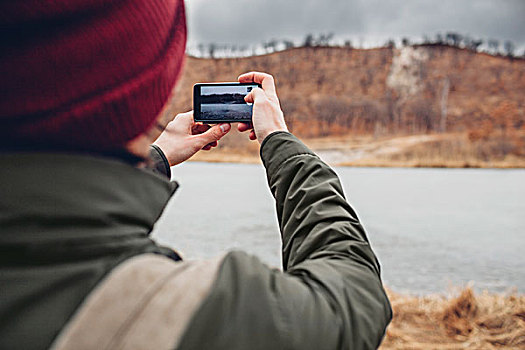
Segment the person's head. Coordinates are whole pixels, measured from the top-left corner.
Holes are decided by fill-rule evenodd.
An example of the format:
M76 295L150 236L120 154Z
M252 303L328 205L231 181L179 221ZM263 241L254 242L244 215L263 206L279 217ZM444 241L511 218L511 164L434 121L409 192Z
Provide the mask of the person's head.
M0 3L0 24L2 28L0 58L0 149L85 151L90 152L101 152L123 149L153 126L167 101L181 70L186 42L186 28L183 0L122 0L110 2L102 0L62 0L49 2L38 0L19 0Z

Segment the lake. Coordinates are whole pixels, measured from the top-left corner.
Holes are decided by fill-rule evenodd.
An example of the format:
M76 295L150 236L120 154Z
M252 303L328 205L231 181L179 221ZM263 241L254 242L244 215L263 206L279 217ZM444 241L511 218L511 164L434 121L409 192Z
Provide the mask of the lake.
M253 106L246 104L201 104L201 118L205 120L247 120L251 119L252 112Z
M443 293L453 287L472 283L475 289L496 292L509 292L514 286L522 294L525 289L525 170L446 169L390 168L361 168L335 167L344 187L347 198L357 212L367 231L369 238L382 266L382 277L385 285L396 292L414 294ZM256 255L271 266L281 267L280 240L273 199L267 185L264 168L260 165L189 162L172 168L173 177L182 185L173 197L155 228L153 236L160 242L174 247L187 259L212 257L226 250L240 249Z

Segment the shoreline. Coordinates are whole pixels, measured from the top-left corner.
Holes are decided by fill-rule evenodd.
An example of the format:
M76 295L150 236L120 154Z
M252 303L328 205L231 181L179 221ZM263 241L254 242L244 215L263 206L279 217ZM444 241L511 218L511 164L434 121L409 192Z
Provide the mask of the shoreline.
M525 160L516 161L516 162L503 161L485 162L487 163L478 162L476 163L472 162L451 161L439 162L430 160L398 161L392 161L367 159L354 162L348 162L336 163L327 161L331 166L342 167L375 168L405 168L458 169L525 169ZM262 164L258 155L247 155L218 151L214 154L198 154L188 161L193 162L220 163L243 164Z
M400 162L362 161L364 162L348 163L328 163L332 166L341 167L370 168L418 168L441 169L525 169L525 164L519 163L515 164L504 162L497 162L486 164L482 163L476 164L456 162L444 163L422 162ZM223 157L219 156L215 157L210 157L194 157L188 161L193 162L218 163L237 164L262 164L259 158L247 156L241 156Z
M375 137L368 135L355 135L333 136L321 138L302 139L302 141L322 159L332 166L404 168L469 168L492 169L525 169L525 154L509 154L488 157L485 151L487 146L483 143L470 142L467 135L463 133L449 133L447 134L427 134L384 137ZM256 164L261 163L257 145L239 137L239 135L229 136L216 148L208 152L199 152L190 161L197 161L219 163L235 163Z

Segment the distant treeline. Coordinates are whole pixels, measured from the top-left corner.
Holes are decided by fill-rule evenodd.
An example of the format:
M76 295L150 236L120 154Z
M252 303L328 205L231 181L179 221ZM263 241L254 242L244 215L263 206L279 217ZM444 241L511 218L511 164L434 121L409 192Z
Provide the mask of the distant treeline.
M342 47L350 49L359 47L354 45L351 40L336 40L333 33L327 34L307 34L303 40L299 42L295 42L287 39L275 39L253 46L243 45L210 43L208 44L200 44L194 47L189 47L188 52L191 56L212 58L239 57L254 56L292 49L298 47ZM516 45L510 40L486 39L475 38L468 35L464 35L456 32L448 32L443 34L438 32L434 37L424 35L421 40L412 40L405 37L398 40L389 39L382 45L377 46L394 48L397 46L426 45L446 46L462 48L478 52L483 52L495 55L500 55L516 58L518 57L525 58L525 50L522 54L516 53Z
M220 103L231 104L244 104L246 103L244 99L245 95L241 94L213 94L209 95L201 95L201 103L206 104L216 104Z

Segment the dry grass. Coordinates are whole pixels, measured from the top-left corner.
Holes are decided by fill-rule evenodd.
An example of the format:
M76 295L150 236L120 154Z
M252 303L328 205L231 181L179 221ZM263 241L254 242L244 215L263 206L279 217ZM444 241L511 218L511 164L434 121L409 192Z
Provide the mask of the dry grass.
M521 146L525 137L523 133L513 139L496 136L486 140L470 141L466 134L448 134L442 135L438 134L428 140L414 144L399 150L399 152L387 154L375 159L373 163L385 163L391 166L398 164L415 167L454 167L467 168L471 167L480 168L521 168L525 167L525 155Z
M335 136L302 140L330 164L342 166L373 167L426 167L469 168L525 168L525 151L517 141L508 142L508 138L496 138L487 140L471 141L466 133L450 133L446 134L428 134L375 138L370 135L355 135ZM201 152L191 159L195 161L218 162L260 163L257 143L248 141L246 135L234 131L221 140L219 147L209 152ZM517 140L525 140L525 132L517 136Z
M470 288L466 288L453 298L446 298L442 296L408 297L389 292L390 298L394 312L393 321L387 330L387 334L380 349L518 349L525 349L525 295L496 295L485 292L477 296Z
M471 160L453 160L441 158L409 160L395 160L373 159L367 159L349 163L339 164L342 166L365 167L383 167L406 168L476 168L499 169L518 169L525 168L525 160L509 156L505 160L488 162L469 159Z

